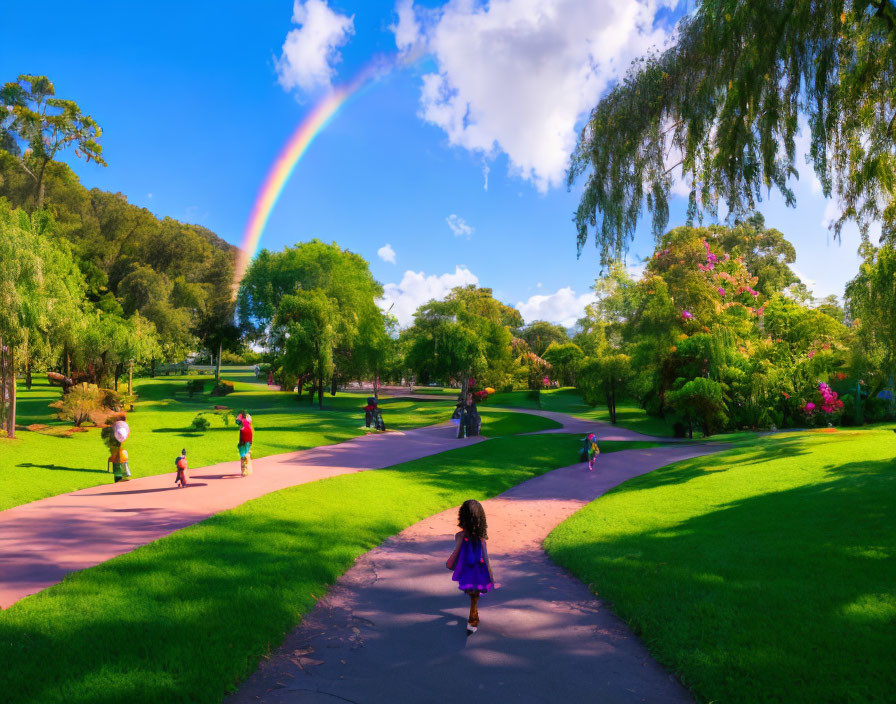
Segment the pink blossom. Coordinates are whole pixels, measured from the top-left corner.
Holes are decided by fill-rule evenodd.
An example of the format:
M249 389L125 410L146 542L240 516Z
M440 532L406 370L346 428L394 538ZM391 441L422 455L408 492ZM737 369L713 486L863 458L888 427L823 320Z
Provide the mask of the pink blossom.
M684 319L691 319L694 317L693 314L686 310L683 310L680 316Z
M809 413L813 412L815 409L815 404L812 402L807 402L805 406L805 410L808 414Z
M810 350L807 355L809 359L811 359L815 356L816 352L815 350Z
M722 287L717 288L718 292L721 296L725 296L726 294L726 292L724 288Z

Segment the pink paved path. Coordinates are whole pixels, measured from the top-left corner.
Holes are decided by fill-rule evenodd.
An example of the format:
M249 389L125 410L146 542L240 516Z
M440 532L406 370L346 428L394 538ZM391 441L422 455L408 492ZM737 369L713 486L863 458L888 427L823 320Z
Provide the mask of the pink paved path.
M229 704L264 702L268 704L350 702L363 703L525 702L692 703L692 696L652 658L640 640L579 581L554 564L541 549L541 542L555 526L609 489L626 480L672 462L716 451L718 446L677 446L610 453L599 458L599 471L589 472L583 463L560 469L530 480L485 503L489 529L489 551L499 589L481 598L479 631L467 639L465 633L468 600L456 588L444 566L456 529L456 508L425 519L361 557L293 631L279 649L227 700Z
M272 491L341 474L386 467L441 452L484 439L456 440L454 426L442 425L401 432L362 436L343 443L253 460L254 474L242 479L238 460L187 472L192 485L180 490L173 485L174 473L142 478L117 484L106 484L33 502L0 512L0 609L60 581L69 572L90 567Z

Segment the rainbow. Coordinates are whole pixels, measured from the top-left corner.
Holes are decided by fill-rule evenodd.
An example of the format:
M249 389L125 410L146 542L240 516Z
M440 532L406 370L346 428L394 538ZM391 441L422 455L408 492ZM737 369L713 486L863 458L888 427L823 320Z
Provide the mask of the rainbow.
M295 130L278 155L268 172L254 202L244 233L234 272L234 290L236 290L250 262L256 253L267 222L285 186L301 158L315 138L325 127L342 106L367 83L381 72L381 65L370 64L350 82L332 89L305 117Z

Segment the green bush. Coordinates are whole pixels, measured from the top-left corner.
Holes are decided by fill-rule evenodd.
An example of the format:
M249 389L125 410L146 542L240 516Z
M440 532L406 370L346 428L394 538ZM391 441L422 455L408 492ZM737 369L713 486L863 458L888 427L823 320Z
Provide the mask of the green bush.
M195 379L197 380L191 380L187 382L187 388L190 398L196 393L204 393L205 387L205 380Z
M213 389L211 393L212 396L224 396L229 394L234 391L234 386L232 382L223 380L220 380Z
M68 393L64 394L63 399L50 405L59 410L60 419L72 421L75 427L80 427L83 422L89 420L91 414L104 408L104 401L106 397L106 391L93 384L81 383L72 387Z
M249 350L239 353L224 351L222 354L222 364L227 365L253 365L261 362L263 355L259 353Z
M191 429L197 432L204 432L210 428L210 422L204 414L200 413L195 416L191 423Z

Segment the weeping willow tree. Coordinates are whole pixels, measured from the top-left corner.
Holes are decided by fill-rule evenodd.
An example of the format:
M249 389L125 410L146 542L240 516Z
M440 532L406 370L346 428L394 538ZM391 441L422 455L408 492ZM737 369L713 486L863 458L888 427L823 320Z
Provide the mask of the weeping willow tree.
M570 187L584 175L585 188L575 216L579 254L592 231L604 265L624 254L646 205L657 238L668 224L670 194L679 171L689 189L688 224L704 215L717 216L720 202L736 220L748 216L766 191L779 190L789 207L796 204L791 180L798 177L795 142L803 116L810 130L809 160L827 197L836 196L841 213L832 226L837 237L846 221L855 221L866 238L870 223L881 221L885 237L896 238L896 8L889 0L701 0L694 13L680 22L677 44L635 62L626 78L597 104L580 135L567 177Z

